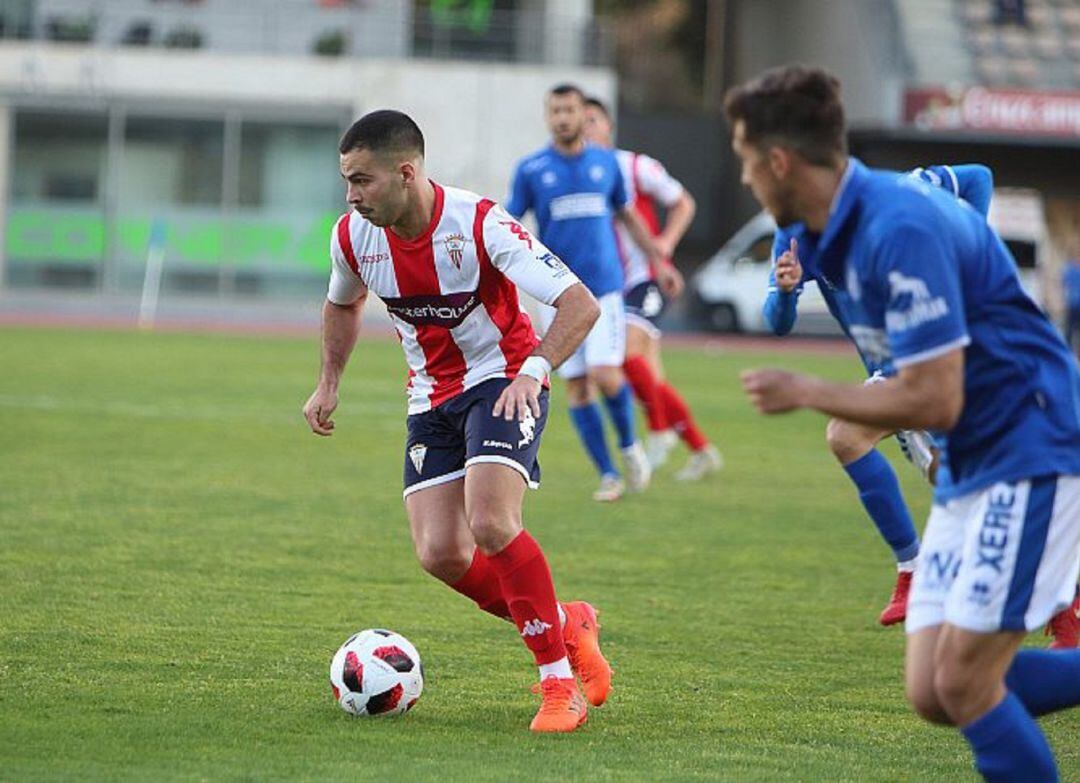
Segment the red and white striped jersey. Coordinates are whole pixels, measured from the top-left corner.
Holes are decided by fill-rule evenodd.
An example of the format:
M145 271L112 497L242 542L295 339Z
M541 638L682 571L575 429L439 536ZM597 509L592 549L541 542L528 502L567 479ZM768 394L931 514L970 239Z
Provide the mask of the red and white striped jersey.
M332 271L327 298L335 304L351 304L367 289L384 301L401 342L409 369L408 414L426 412L481 382L496 377L513 377L540 341L519 302L516 286L548 305L579 279L500 206L473 193L432 183L436 192L432 221L423 236L405 241L389 229L377 228L353 210L339 218L331 238Z
M656 208L657 202L668 208L674 205L682 195L684 189L681 183L670 175L660 162L649 156L617 148L615 154L619 165L630 202L642 217L654 235L660 234L660 226ZM628 291L643 282L653 279L654 275L646 255L634 241L626 227L619 221L615 221L615 229L624 270L624 290Z

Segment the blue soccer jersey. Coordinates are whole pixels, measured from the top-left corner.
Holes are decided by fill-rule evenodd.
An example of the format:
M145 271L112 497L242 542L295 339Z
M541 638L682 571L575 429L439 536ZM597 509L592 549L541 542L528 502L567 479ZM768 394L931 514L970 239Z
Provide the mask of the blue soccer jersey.
M939 503L1002 482L1055 474L1080 474L1080 379L1074 359L1050 321L1022 289L1014 261L998 236L973 207L918 179L893 172L873 171L851 158L833 213L816 246L817 275L828 284L835 308L864 358L880 366L891 364L897 368L935 358L957 348L964 349L964 409L955 427L945 435L944 471L934 494Z
M614 214L628 205L628 197L616 157L612 151L587 144L582 152L573 156L564 155L551 145L522 160L518 165L513 178L510 197L505 206L510 213L520 218L530 209L535 213L541 241L566 263L596 297L623 289L623 272L613 225Z
M985 218L988 212L993 189L993 177L990 169L980 164L964 164L955 166L936 165L909 171L908 176L938 187L956 198L963 199ZM849 335L843 314L838 309L830 282L821 277L816 261L816 251L819 237L808 231L803 224L798 223L777 229L773 246L773 259L777 258L788 249L792 238L798 242L800 264L803 269L803 281L812 280L816 282L831 313ZM770 270L766 299L763 308L766 321L777 335L787 334L793 327L797 316L797 301L803 290L804 283L800 282L793 292L780 292L776 284L774 272ZM886 375L896 374L890 361L880 362L860 351L860 357L869 374L880 372Z

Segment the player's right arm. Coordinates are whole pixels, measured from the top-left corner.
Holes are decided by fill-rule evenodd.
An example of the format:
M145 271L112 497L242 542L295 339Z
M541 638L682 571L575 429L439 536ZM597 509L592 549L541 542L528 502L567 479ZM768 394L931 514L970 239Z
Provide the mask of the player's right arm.
M774 241L773 254L775 261L770 273L766 299L763 305L763 314L767 323L774 333L781 336L788 334L794 326L797 315L797 299L801 291L802 269L798 259L797 241L792 236L785 249L784 244L787 235L778 230Z
M331 435L335 425L331 417L338 404L338 389L340 380L359 333L361 312L368 293L365 284L344 259L335 231L331 244L332 272L327 298L323 305L320 373L316 388L303 407L303 415L314 433L323 436Z
M541 342L523 364L514 380L503 392L493 408L493 415L502 415L508 420L523 416L528 408L536 416L540 415L538 396L547 375L573 354L585 338L600 314L599 306L595 298L566 265L518 223L503 208L494 205L484 219L483 234L485 248L493 266L521 289L543 303L554 307L557 313Z

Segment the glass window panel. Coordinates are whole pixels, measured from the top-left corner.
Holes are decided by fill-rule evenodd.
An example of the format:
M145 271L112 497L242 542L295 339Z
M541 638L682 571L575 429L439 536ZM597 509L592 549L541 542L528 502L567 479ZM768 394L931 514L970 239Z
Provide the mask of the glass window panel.
M223 122L165 117L129 117L127 121L119 195L121 206L147 208L172 205L203 206L219 206L222 201L223 157Z
M13 200L16 204L46 202L80 203L95 202L103 196L107 142L107 117L103 114L90 114L18 110L15 115L12 185Z
M285 210L320 211L344 205L344 187L340 180L337 148L340 132L336 126L317 126L244 122L241 129L239 204L246 207L258 207L270 211Z

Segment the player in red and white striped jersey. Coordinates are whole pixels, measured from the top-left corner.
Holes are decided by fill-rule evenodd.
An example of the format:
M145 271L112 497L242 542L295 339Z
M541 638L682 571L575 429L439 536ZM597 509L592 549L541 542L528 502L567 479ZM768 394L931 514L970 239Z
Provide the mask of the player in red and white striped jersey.
M615 226L625 273L624 296L626 308L626 356L623 369L635 393L645 410L650 433L646 450L653 468L665 462L670 450L681 437L691 451L687 464L675 475L678 480L696 480L721 468L722 462L719 452L700 431L684 399L665 378L660 353L661 332L656 323L667 306L667 291L682 292L682 277L669 262L661 269L678 282L658 281L653 264L622 225ZM630 200L654 236L654 241L668 260L692 221L696 208L693 198L677 180L654 158L624 149L614 149ZM591 143L607 148L613 148L613 124L606 106L599 99L589 98L586 102L586 136ZM657 206L662 205L667 211L665 223L661 226Z
M332 274L323 314L322 364L317 387L303 408L314 433L332 435L340 378L357 338L361 308L370 291L384 301L399 336L409 366L407 436L405 455L405 502L417 556L426 570L497 617L513 621L540 668L542 704L530 727L536 731L572 731L586 719L586 706L573 676L577 673L589 702L602 704L610 688L611 670L600 652L595 609L582 601L558 604L545 554L521 524L523 492L540 481L537 454L548 407L547 375L576 349L600 314L596 300L565 265L492 201L430 181L424 174L422 132L406 114L384 110L370 113L352 125L338 147L351 210L337 222L331 238ZM556 317L542 342L518 302L517 286L557 309Z

